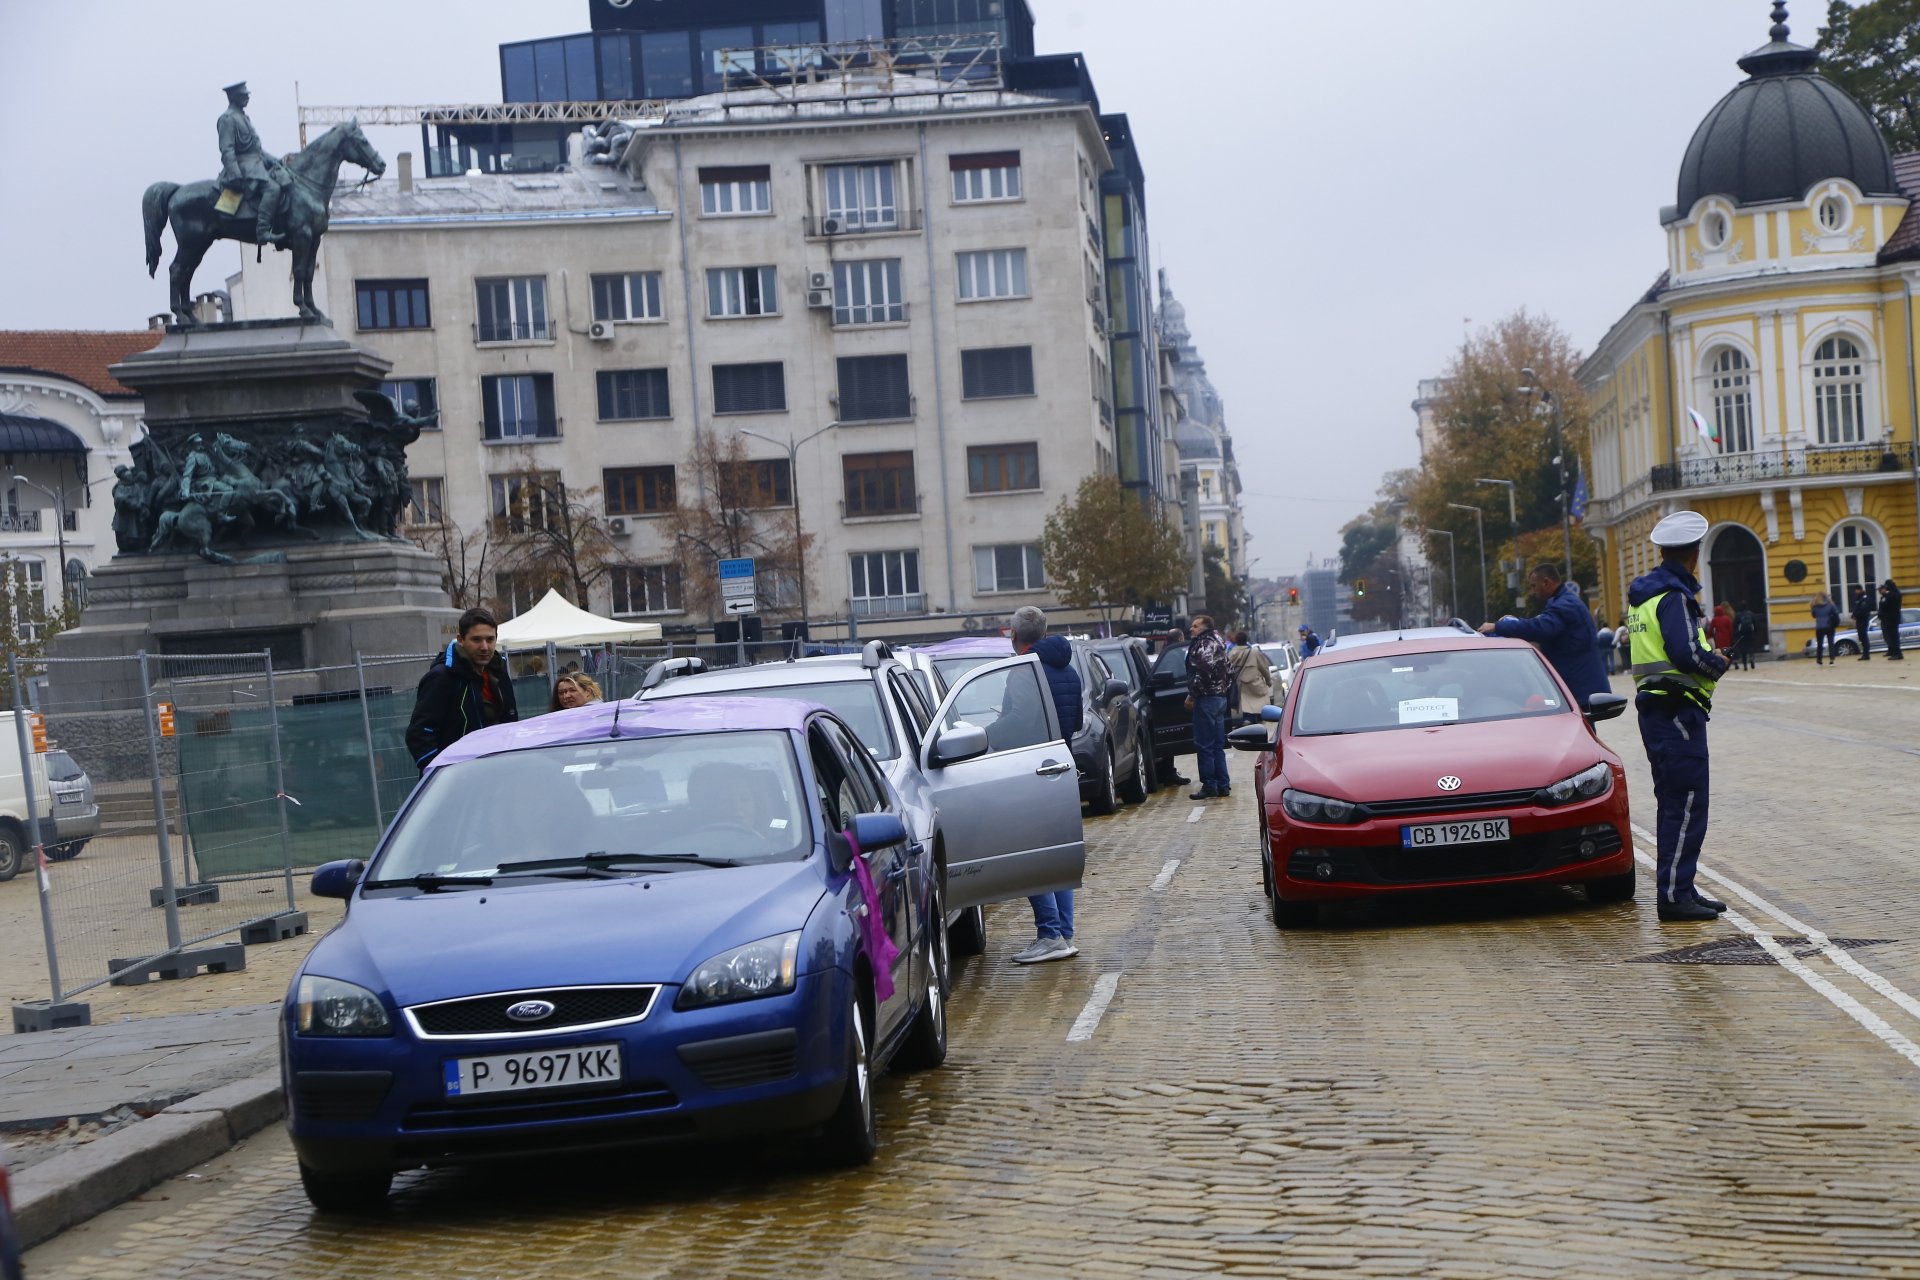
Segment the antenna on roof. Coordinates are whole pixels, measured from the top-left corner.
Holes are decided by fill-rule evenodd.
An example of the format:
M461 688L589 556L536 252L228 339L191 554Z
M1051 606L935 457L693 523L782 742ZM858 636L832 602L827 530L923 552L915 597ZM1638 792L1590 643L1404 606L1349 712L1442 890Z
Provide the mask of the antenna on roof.
M620 736L619 727L619 718L625 699L616 699L610 737L617 740Z

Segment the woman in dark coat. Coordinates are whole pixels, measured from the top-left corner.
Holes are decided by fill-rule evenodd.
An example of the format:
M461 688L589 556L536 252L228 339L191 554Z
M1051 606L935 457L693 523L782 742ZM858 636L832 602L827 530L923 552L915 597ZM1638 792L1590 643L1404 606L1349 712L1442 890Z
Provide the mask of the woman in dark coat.
M1889 578L1881 585L1879 601L1879 618L1882 636L1886 646L1888 660L1893 661L1903 660L1900 632L1902 613L1903 594L1893 579Z
M1870 656L1868 628L1874 613L1873 597L1866 588L1854 586L1850 603L1850 613L1855 625L1859 649L1858 660L1867 661Z

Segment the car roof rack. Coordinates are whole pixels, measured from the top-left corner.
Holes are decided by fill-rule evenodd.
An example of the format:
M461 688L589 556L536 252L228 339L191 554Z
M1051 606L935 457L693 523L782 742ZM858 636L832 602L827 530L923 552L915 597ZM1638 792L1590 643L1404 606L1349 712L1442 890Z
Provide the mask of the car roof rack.
M861 651L861 666L867 669L876 669L893 656L890 646L883 640L876 639L866 642Z
M709 669L705 660L696 656L664 659L654 664L647 672L641 684L641 692L655 688L670 678L701 673Z

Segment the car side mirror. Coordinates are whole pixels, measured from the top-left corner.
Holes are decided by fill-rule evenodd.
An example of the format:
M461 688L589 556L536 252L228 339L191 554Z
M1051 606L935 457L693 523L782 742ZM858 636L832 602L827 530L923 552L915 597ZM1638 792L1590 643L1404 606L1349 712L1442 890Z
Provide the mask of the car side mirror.
M1270 704L1261 709L1260 718L1264 723L1277 723L1283 719L1284 713L1282 706Z
M989 746L987 733L984 728L965 721L959 721L937 733L928 751L928 764L934 768L942 768L986 754Z
M360 859L330 861L316 868L311 878L310 891L316 897L347 900L365 873L367 863Z
M898 815L891 813L864 813L855 816L848 833L863 852L895 846L906 842L909 837L904 824Z
M1103 689L1103 701L1111 702L1117 699L1124 699L1129 695L1130 689L1126 682L1117 678L1111 678L1106 683Z
M1233 730L1226 735L1228 743L1236 750L1247 751L1266 751L1274 744L1268 738L1266 729L1261 725L1248 725Z
M1588 696L1585 715L1590 724L1615 718L1623 714L1631 700L1622 695L1610 693L1595 693Z

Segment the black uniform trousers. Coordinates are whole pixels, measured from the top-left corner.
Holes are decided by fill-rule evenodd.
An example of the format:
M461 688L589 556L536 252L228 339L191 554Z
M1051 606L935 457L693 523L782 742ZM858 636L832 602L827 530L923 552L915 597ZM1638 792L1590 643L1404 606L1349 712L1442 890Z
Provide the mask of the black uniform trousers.
M1693 899L1696 869L1706 833L1709 814L1709 764L1706 711L1677 692L1663 695L1642 693L1637 700L1639 727L1652 773L1657 812L1657 890L1659 904L1681 904Z

